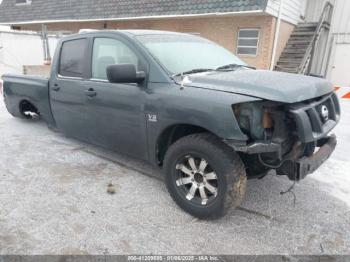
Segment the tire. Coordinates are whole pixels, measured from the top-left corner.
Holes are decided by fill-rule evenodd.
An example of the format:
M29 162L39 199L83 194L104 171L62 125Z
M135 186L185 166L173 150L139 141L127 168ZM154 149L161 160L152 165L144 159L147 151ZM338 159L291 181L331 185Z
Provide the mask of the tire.
M165 182L169 192L174 201L184 210L194 216L203 219L214 219L224 216L230 208L236 208L241 204L246 190L246 184L247 180L244 165L237 153L218 138L208 133L202 133L187 136L180 139L170 146L165 156L164 161Z
M14 117L17 118L28 120L39 120L40 118L40 114L39 114L37 109L29 102L25 101L21 101L18 106L11 109L7 108L9 113ZM29 109L26 111L29 111L33 114L25 114L25 109L22 107L26 107Z

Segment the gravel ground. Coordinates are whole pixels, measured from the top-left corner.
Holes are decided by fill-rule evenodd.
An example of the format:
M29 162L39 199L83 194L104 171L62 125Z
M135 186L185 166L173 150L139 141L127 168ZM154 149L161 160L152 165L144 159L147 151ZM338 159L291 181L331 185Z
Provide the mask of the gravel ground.
M333 157L318 171L297 185L295 189L296 201L294 206L292 194L280 195L280 192L289 188L292 184L286 178L270 175L261 180L249 181L245 200L240 208L231 212L222 219L214 221L200 221L181 211L170 198L163 183L159 172L140 162L78 142L48 130L44 123L27 121L12 118L7 112L2 102L0 102L0 254L24 254L28 255L51 254L211 254L287 254L295 255L312 254L350 254L350 160L350 141L348 133L350 129L350 101L342 100L343 116L342 121L336 132L339 140L339 145ZM107 185L113 183L115 191L114 195L107 194Z

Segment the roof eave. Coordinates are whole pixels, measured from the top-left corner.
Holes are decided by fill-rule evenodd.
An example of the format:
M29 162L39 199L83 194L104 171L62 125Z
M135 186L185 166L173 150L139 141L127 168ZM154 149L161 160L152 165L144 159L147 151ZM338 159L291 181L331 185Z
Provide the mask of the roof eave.
M260 15L265 14L264 10L249 10L251 11L246 11L224 12L220 13L218 12L214 13L194 14L172 15L147 16L132 17L112 18L107 18L85 19L71 19L49 20L44 20L22 21L5 22L0 23L0 25L21 25L40 24L59 23L82 22L105 21L121 21L144 20L166 19L175 18L183 18L216 17L234 16L245 15Z

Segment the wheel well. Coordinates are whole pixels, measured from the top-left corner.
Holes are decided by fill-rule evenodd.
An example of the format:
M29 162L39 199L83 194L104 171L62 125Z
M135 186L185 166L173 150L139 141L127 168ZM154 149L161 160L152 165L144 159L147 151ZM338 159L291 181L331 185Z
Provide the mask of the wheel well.
M32 118L34 114L39 115L39 112L37 108L30 102L26 100L22 100L19 104L19 110L22 115L26 118ZM29 115L28 113L29 111ZM32 114L30 114L31 112Z
M169 147L178 140L186 136L197 133L202 133L206 132L211 133L211 132L199 126L184 124L178 124L180 125L175 125L170 127L163 131L163 132L159 138L157 144L156 152L157 154L157 159L158 163L160 166L163 164L163 160L166 153Z

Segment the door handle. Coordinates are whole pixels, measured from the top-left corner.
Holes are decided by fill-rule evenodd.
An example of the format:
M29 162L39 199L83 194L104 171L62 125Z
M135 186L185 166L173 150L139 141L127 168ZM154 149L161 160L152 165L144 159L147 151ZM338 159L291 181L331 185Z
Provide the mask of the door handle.
M84 91L86 96L93 97L97 96L97 92L92 88L90 88Z
M59 91L60 89L61 88L57 85L59 84L54 84L52 89L55 91Z

